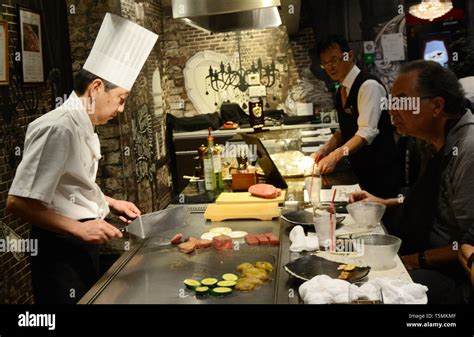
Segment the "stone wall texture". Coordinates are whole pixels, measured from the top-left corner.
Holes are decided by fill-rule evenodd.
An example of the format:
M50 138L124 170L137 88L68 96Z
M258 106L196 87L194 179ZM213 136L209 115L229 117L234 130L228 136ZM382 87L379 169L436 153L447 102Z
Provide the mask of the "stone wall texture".
M26 222L12 215L7 214L5 210L6 201L11 184L22 155L27 125L46 112L51 110L51 89L48 82L27 89L19 84L14 86L12 81L12 85L0 87L0 111L5 111L6 114L0 113L0 239L4 239L3 234L8 230L12 230L22 239L28 239L31 226ZM33 298L31 288L31 276L28 255L17 258L10 252L0 252L0 304L33 304ZM9 45L9 55L14 55L17 50L18 28L16 2L12 0L0 0L0 20L8 21ZM14 74L18 64L14 64L14 59L10 56L10 75ZM7 104L14 104L5 110L4 109Z
M145 213L165 208L171 200L171 180L168 164L169 160L165 140L165 117L167 112L177 116L195 116L197 112L186 94L183 72L187 60L200 51L210 50L230 56L236 52L235 33L219 34L210 34L186 25L180 21L171 18L171 0L150 0L137 2L133 0L96 0L92 1L66 0L68 7L68 19L73 72L80 70L89 53L106 12L121 15L161 35L136 82L123 113L106 125L95 128L101 140L103 158L100 163L97 182L105 193L114 198L132 201ZM288 92L302 76L302 71L310 66L308 50L313 47L315 38L312 29L304 29L297 35L290 38L283 26L273 29L242 31L242 45L243 67L248 67L260 57L265 65L274 60L280 76L276 85L268 90L268 102L272 108L285 101ZM5 203L11 182L20 159L26 128L29 123L54 107L48 106L52 94L47 82L26 93L24 98L29 99L32 94L37 94L37 109L26 112L21 104L17 104L17 112L11 116L0 115L0 220L24 239L29 236L30 225L19 219L5 213ZM18 260L10 253L0 253L0 303L32 303L31 281L28 258ZM17 32L15 0L0 0L0 19L8 21L11 38L10 55L15 51ZM121 243L115 243L111 249L115 252L120 252ZM144 12L143 20L137 18L137 8ZM186 102L184 110L179 107L180 99ZM9 88L0 88L0 92L9 94ZM20 149L20 155L15 156L16 148Z
M163 55L165 67L164 75L166 111L178 117L191 117L198 114L195 108L186 93L183 71L188 60L197 53L201 51L209 50L232 57L237 50L236 33L218 33L212 34L187 25L180 20L173 19L169 1L164 0L164 22L165 46ZM251 30L241 32L242 41L241 48L242 64L244 69L248 69L252 63L261 58L264 65L269 64L274 60L276 67L280 72L280 76L277 82L273 87L267 88L267 102L272 110L285 101L289 91L298 81L302 76L303 70L309 68L311 63L308 52L315 45L315 38L312 28L306 28L290 38L287 33L286 27L283 25L278 28ZM179 100L185 100L185 109L180 109Z

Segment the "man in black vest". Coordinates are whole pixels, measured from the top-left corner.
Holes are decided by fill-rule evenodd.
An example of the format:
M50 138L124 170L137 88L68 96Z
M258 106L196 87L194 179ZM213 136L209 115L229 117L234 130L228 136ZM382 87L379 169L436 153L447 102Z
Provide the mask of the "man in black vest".
M320 160L318 166L321 173L326 174L331 173L337 164L344 156L348 156L352 169L358 178L362 188L385 197L393 197L397 195L400 180L399 176L400 170L398 153L394 138L394 133L388 112L381 109L382 103L387 94L383 84L374 76L359 69L354 61L353 52L345 39L339 36L331 36L318 44L317 50L321 60L321 66L333 81L337 81L340 85L335 98L340 128L327 143L322 146L315 155L320 155Z

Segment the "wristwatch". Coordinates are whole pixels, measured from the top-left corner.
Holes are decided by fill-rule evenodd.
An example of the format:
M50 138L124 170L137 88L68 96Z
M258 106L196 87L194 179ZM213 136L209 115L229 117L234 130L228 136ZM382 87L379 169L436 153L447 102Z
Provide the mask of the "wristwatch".
M472 253L468 259L467 262L467 266L470 270L471 269L474 259L474 253Z

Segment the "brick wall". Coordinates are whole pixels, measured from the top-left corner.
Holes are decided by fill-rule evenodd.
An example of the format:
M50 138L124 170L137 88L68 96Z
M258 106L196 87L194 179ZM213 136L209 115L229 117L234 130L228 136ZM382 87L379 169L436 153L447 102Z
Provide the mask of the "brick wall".
M152 83L154 70L162 68L159 56L161 52L160 39L147 61L133 88L123 114L106 125L95 128L101 140L103 159L100 164L97 181L104 193L112 197L132 201L144 212L155 211L168 205L170 198L170 190L168 180L162 178L167 176L166 158L157 157L156 144L163 144L162 126L164 122L163 117L154 115ZM132 21L136 21L135 6L135 1L131 0L112 1L102 0L91 2L87 2L76 0L68 0L68 5L74 5L76 10L74 14L69 14L69 25L73 63L75 73L79 70L85 61L96 37L105 12L110 12L124 17ZM142 2L146 20L138 23L160 35L162 34L161 5L160 1L147 1ZM85 31L82 27L89 27Z
M5 206L8 193L16 168L20 161L27 125L42 114L50 110L51 94L49 83L44 84L35 86L30 89L26 89L19 86L14 86L20 91L20 99L16 105L16 109L7 109L8 116L0 113L0 221L7 226L23 239L29 238L30 225L11 215L6 215ZM29 259L26 255L18 261L11 252L0 252L0 304L29 304L33 302L31 287L31 276L29 266ZM12 0L0 0L0 20L8 21L9 43L9 54L13 55L17 50L18 25L17 20L16 2ZM13 81L10 86L0 87L0 111L9 100L16 101L12 88ZM36 109L26 110L22 102L26 100ZM10 71L14 69L13 61L10 56ZM0 228L0 239L4 239L2 232Z
M178 117L189 117L199 114L186 94L183 73L187 61L199 51L210 50L231 57L237 50L235 33L221 33L211 34L189 26L178 20L173 19L169 1L165 0L163 4L167 6L164 11L165 45L163 56L166 70L164 75L166 108L169 112ZM276 108L278 104L284 103L290 89L302 76L302 69L309 68L310 62L308 51L314 46L315 38L312 28L304 29L297 35L289 39L286 28L284 25L278 28L242 31L242 57L243 67L246 69L260 57L265 65L274 60L277 68L280 72L280 78L274 86L267 89L267 101L271 108ZM186 103L184 111L179 108L179 102L182 98Z

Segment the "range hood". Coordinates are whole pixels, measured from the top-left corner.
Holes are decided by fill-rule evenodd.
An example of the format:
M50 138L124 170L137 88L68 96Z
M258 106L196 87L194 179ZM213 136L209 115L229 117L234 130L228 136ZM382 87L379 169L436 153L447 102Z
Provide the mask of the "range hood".
M255 29L271 28L280 26L282 23L277 6L281 5L280 0L172 0L172 4L173 18L182 20L189 25L214 33Z

